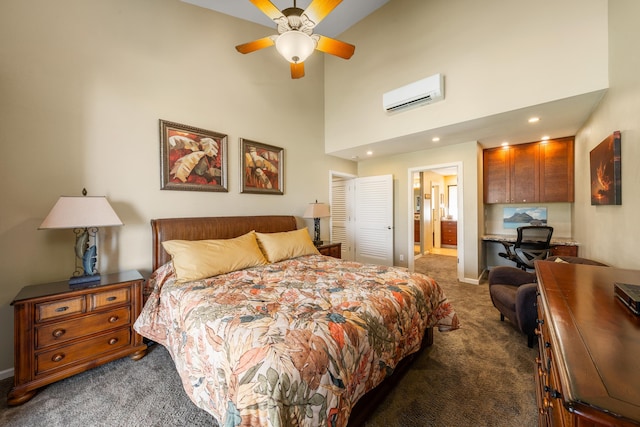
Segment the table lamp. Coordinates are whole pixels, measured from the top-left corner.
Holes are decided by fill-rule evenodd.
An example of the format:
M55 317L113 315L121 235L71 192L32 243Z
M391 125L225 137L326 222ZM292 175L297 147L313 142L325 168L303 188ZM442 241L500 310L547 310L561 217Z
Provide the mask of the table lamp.
M310 203L305 212L303 216L305 218L314 218L314 240L313 238L314 245L318 246L323 244L323 242L320 238L320 218L326 217L330 217L329 205L322 203L318 203L316 199L315 203Z
M69 281L71 285L95 282L100 280L100 275L96 269L97 251L97 233L99 227L118 226L123 224L104 196L86 196L87 192L84 188L81 196L61 196L42 223L38 229L73 229L76 236L75 246L76 264L75 270Z

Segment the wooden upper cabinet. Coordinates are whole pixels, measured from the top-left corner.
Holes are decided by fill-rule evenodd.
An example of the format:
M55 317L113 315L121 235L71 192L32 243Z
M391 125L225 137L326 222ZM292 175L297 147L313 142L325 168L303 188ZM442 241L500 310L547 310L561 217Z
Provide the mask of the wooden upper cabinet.
M511 183L509 203L527 203L540 201L539 196L539 188L538 184L539 180L539 149L538 144L524 144L511 147L510 151Z
M546 202L574 202L574 137L546 141L540 145L540 200Z
M484 202L488 204L503 203L574 202L574 143L573 137L569 137L543 142L530 143L484 150L483 155L484 179Z
M510 183L510 172L509 149L500 148L498 149L488 149L483 151L483 162L484 178L483 182L484 190L484 197L485 203L509 203Z

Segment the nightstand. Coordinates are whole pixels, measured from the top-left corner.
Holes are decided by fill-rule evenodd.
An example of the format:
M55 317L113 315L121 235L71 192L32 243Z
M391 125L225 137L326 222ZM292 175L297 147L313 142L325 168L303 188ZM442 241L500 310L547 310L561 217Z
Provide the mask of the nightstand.
M49 283L24 287L12 302L14 309L14 350L15 368L14 385L7 397L7 405L18 405L30 400L41 387L125 356L138 360L146 354L147 347L140 336L133 330L133 324L142 310L142 290L144 279L137 270L103 275L100 282L82 285L69 285L68 281Z
M341 257L341 243L327 243L317 246L318 251L323 255L329 256L340 259Z

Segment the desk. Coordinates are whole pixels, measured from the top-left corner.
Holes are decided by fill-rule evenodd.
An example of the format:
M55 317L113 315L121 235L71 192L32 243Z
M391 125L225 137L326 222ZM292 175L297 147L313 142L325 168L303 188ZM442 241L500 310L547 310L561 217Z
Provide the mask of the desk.
M578 249L579 243L569 238L560 238L552 238L550 243L551 247L551 251L550 256L578 256ZM498 251L492 250L485 244L485 259L487 268L489 269L494 266L501 265L507 265L512 266L515 264L497 255ZM484 235L481 237L483 241L489 243L493 242L505 245L516 243L517 235L491 234L489 235ZM501 246L499 250L503 249Z

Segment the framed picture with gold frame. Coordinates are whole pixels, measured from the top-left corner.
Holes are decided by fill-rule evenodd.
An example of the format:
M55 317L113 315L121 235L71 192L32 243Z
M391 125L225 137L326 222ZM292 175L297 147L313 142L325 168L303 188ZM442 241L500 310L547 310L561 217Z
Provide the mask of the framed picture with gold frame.
M241 193L270 194L276 194L280 195L284 194L284 149L282 148L242 138L240 138L241 172Z
M181 190L227 192L227 135L212 131L168 121L160 120L161 183L161 190Z

